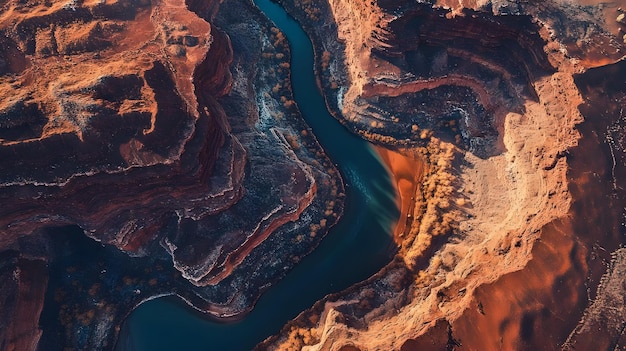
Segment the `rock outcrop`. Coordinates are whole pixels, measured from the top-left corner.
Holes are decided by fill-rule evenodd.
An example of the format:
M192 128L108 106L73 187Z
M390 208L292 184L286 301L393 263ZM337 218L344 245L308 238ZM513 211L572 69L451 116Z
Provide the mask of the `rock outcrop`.
M101 350L114 348L121 324L135 306L156 296L178 295L195 308L216 318L238 319L253 307L260 294L315 248L342 213L344 191L339 174L302 120L290 90L289 51L285 38L248 0L210 1L189 0L23 1L0 1L0 259L0 349L14 350L59 348ZM392 262L368 280L319 301L256 348L297 350L588 349L591 334L596 345L616 349L624 346L624 267L623 232L626 168L624 25L621 1L598 4L592 0L527 2L502 0L459 1L347 0L278 0L306 28L315 49L317 77L330 111L345 127L376 145L397 186L401 217L393 235L398 251Z
M577 161L597 154L593 134L583 127L584 147L580 145L580 123L600 118L601 103L590 102L581 82L583 72L621 60L624 49L618 26L613 23L620 4L604 5L564 2L523 3L510 1L434 2L328 0L315 5L308 1L282 4L305 26L317 50L317 70L328 102L336 117L354 132L379 145L380 152L396 180L402 216L394 235L400 250L394 260L375 276L341 293L327 296L285 326L279 335L268 338L258 349L326 350L556 349L579 346L592 325L610 325L606 345L623 344L623 323L612 312L600 318L600 306L614 305L608 297L594 300L584 292L598 286L599 276L597 248L616 251L620 236L608 235L598 242L590 239L603 230L616 233L611 221L623 215L611 205L591 211L592 203L599 204L610 192L580 185L590 181L582 175L602 171L603 164ZM598 291L616 295L621 253L615 252L611 268ZM611 84L618 102L625 87ZM602 229L589 228L588 222L604 222ZM598 133L605 133L601 124L592 124Z
M71 1L5 1L0 12L0 169L0 251L5 255L3 276L9 282L2 289L0 346L10 349L34 349L41 336L43 348L51 345L93 350L111 347L121 321L135 305L156 295L178 294L196 307L219 317L234 317L249 311L263 289L273 283L316 246L342 212L342 200L335 198L344 191L338 174L303 121L291 97L288 70L268 70L290 59L287 43L249 1L232 2L167 0ZM47 265L60 257L53 234L45 234L46 228L68 225L79 226L88 237L126 252L132 265L161 265L175 283L135 286L136 295L99 289L67 291L53 282L58 291L46 293ZM102 277L84 274L93 267L78 268L58 267L75 286L100 286ZM47 317L42 338L38 319L46 297ZM85 333L86 321L107 322L104 330L95 323ZM233 51L231 36L248 49ZM91 311L114 305L97 318ZM124 273L119 272L106 279L122 281ZM257 27L242 29L241 24L249 20ZM75 306L71 315L64 308L69 305ZM132 286L130 277L122 285Z

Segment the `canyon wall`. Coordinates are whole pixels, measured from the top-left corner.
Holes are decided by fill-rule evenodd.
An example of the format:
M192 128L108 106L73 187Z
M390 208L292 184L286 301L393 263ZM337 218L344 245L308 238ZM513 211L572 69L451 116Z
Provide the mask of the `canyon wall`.
M337 172L302 119L291 95L288 69L289 49L284 37L247 1L232 2L167 0L159 1L5 1L0 12L0 151L0 251L7 257L2 263L3 271L1 348L22 350L64 346L80 349L109 349L114 345L120 323L136 305L155 296L178 294L194 307L217 317L237 317L250 310L261 293L318 244L342 212L343 185ZM68 225L78 227L84 234L106 246L110 257L119 257L121 270L98 266L111 259L103 256L81 267L63 265L65 235L49 229ZM163 268L154 281L139 277L157 266ZM55 277L46 291L48 273ZM241 26L248 22L256 24L249 29ZM63 272L61 276L47 266Z
M291 92L289 46L285 37L250 1L142 0L86 1L0 1L0 232L0 350L68 349L114 349L122 322L138 304L158 296L177 295L193 307L223 321L241 318L251 310L262 292L281 278L317 245L342 214L345 194L340 175L302 119ZM626 100L622 1L599 3L590 0L529 2L498 0L457 1L345 0L279 0L310 35L315 52L315 70L329 110L350 131L375 144L396 185L401 216L393 235L398 252L380 272L347 290L324 297L256 349L320 350L571 349L614 348L624 347L623 223L626 135L622 107Z
M623 319L600 311L610 298L591 298L603 271L598 262L614 261L598 289L612 295L621 289L615 277L621 266L620 253L598 255L598 246L609 253L623 243L613 222L623 215L606 201L612 192L589 186L588 174L602 174L604 164L584 161L601 154L592 130L602 133L600 106L620 106L617 102L592 104L581 87L585 72L618 62L623 56L622 28L616 19L621 12L620 3L598 4L554 1L538 3L503 1L458 2L454 1L415 2L388 0L371 1L331 0L317 4L305 0L293 3L281 2L304 26L316 46L317 70L331 111L347 128L376 144L396 181L402 216L393 237L400 249L393 261L375 276L345 291L327 296L256 348L260 349L323 350L560 349L580 345L591 325L610 324L604 343L623 347ZM619 97L625 87L610 85ZM585 142L579 147L582 127ZM603 208L591 212L592 203ZM589 223L604 223L591 229Z

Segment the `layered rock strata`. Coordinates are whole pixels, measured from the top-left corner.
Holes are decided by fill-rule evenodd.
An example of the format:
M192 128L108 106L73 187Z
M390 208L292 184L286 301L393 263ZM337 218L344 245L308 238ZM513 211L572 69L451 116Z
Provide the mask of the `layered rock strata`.
M251 309L259 294L315 247L341 214L343 190L339 176L302 120L291 96L288 69L289 50L285 39L248 1L208 2L167 0L159 1L130 1L4 2L0 14L0 40L4 48L0 55L0 194L0 249L6 257L3 276L9 283L3 289L1 346L18 349L61 347L95 350L112 347L121 321L137 303L158 295L178 294L195 307L218 317L236 317ZM126 252L121 256L112 248L94 264L63 267L66 244L44 229L63 225L76 225L91 238ZM111 256L126 264L123 270L106 268ZM56 277L51 286L43 302L48 272ZM142 279L157 266L162 268L151 279ZM46 317L37 323L42 307ZM48 263L63 275L45 268Z
M579 123L600 118L599 105L585 109L579 78L587 69L611 63L622 57L623 43L613 22L620 4L611 3L611 12L602 5L549 2L538 4L511 2L436 2L328 0L316 5L309 1L281 2L306 28L316 46L317 70L330 108L345 126L382 147L380 152L396 180L402 216L394 236L400 250L394 261L373 277L341 293L327 296L284 327L280 334L267 339L257 349L318 350L556 349L579 346L590 325L611 325L606 335L606 345L621 345L623 319L599 311L620 290L616 273L621 267L620 252L613 254L613 262L598 291L607 291L608 296L594 299L584 291L594 291L600 282L597 265L608 255L597 256L597 247L616 250L621 240L612 221L621 216L605 201L606 189L584 188L590 173L602 175L602 163L571 161L594 156L599 147L580 146ZM605 230L614 233L594 241L594 236ZM592 205L606 202L604 209L591 211ZM624 86L610 85L620 97ZM603 223L602 229L589 227L589 223ZM585 140L595 140L585 128Z
M289 88L289 51L284 37L247 1L162 1L3 2L0 14L0 158L0 278L0 347L9 349L66 348L98 350L113 348L121 322L136 305L155 296L177 294L196 308L222 318L238 318L251 308L261 292L315 247L341 213L343 192L339 177L299 115ZM623 239L624 120L624 71L622 57L624 29L617 3L555 1L528 3L509 1L411 1L281 1L311 35L316 53L316 70L330 110L349 129L376 144L396 182L401 218L393 236L399 251L391 264L369 279L341 293L327 296L257 348L261 349L351 350L496 349L587 349L592 332L601 346L616 349L624 345ZM70 223L73 229L45 229ZM84 239L83 232L103 245Z

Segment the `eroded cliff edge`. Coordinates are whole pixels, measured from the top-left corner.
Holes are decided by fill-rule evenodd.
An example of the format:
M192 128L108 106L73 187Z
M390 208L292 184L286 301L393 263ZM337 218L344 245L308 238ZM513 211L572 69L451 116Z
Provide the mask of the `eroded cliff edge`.
M316 49L317 71L330 109L346 127L381 146L379 150L396 179L402 216L394 237L400 250L393 262L373 277L344 292L328 296L285 326L281 333L260 344L257 349L316 350L566 349L591 347L583 338L596 326L606 329L601 343L611 347L623 347L623 303L609 300L624 288L617 277L623 268L623 253L617 249L624 242L619 201L625 195L619 189L622 154L620 150L623 85L623 60L623 24L617 21L621 12L619 3L481 1L473 2L439 1L370 1L332 0L315 3L306 1L281 2L309 33ZM613 76L602 81L595 71L610 65ZM613 90L604 100L592 83ZM603 279L602 261L612 264Z
M58 1L3 2L0 17L0 39L4 48L0 55L0 199L0 239L2 288L0 342L1 348L26 349L42 348L109 349L114 345L120 323L135 305L154 296L176 294L197 308L218 317L238 317L250 309L263 291L316 246L342 212L343 187L338 174L301 118L291 96L288 67L289 49L284 38L249 1L163 1ZM62 225L75 225L92 238L106 245L104 254L95 255L87 262L61 258L67 254L89 256L67 240L60 230L45 229Z

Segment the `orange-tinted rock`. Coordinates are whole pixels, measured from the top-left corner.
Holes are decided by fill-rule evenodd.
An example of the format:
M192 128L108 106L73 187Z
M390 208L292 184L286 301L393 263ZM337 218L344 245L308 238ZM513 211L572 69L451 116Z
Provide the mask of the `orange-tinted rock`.
M599 246L611 252L619 243L615 221L623 215L611 209L624 207L608 200L610 188L582 184L601 182L605 156L613 159L613 182L620 178L622 141L622 121L610 127L593 119L615 120L624 85L600 82L581 84L580 72L620 60L624 46L612 27L604 20L609 14L602 4L557 2L441 1L425 4L396 0L367 1L329 0L316 6L320 14L313 17L310 2L282 3L303 23L318 50L318 72L328 102L336 117L353 131L379 145L380 152L397 184L402 215L394 236L401 247L395 260L370 279L341 293L327 296L264 342L257 349L339 350L343 347L394 350L441 350L556 349L586 345L583 340L596 325L608 328L599 345L620 345L620 316L599 310L610 305L623 313L623 306L607 297L585 309L592 298L588 293L600 282ZM621 256L616 254L597 293L613 297L620 289ZM614 146L600 150L593 135L604 135L606 130L614 131L606 140ZM395 152L420 161L412 171L402 165L408 162ZM612 74L616 83L624 73L616 67ZM323 20L337 25L322 28L314 24ZM613 192L621 198L624 192L614 185ZM603 90L615 92L599 98ZM589 89L596 100L589 100Z
M153 5L128 2L94 4L86 3L76 8L66 4L26 4L9 2L0 27L4 34L15 42L30 67L17 74L7 74L0 80L2 99L1 118L3 122L0 151L2 155L2 197L15 199L2 212L3 243L7 244L15 237L29 232L42 225L76 223L88 231L107 229L96 236L101 240L122 246L128 226L147 227L163 220L162 213L201 199L217 198L216 206L226 206L235 199L241 180L242 170L228 174L233 189L202 185L201 174L210 174L220 152L237 154L232 163L241 170L243 151L235 142L223 143L228 136L227 124L203 111L209 106L205 101L201 107L194 92L193 80L204 81L214 89L207 91L216 98L226 93L230 76L228 69L230 48L227 41L213 39L224 35L211 32L211 26L184 7L184 3L164 2ZM166 50L178 34L196 38L193 46L188 45L182 58L169 55ZM169 194L156 194L131 185L138 184L151 188L175 178L180 190L175 189ZM122 213L136 207L138 200L143 204L145 215L138 213L132 219ZM186 186L198 189L194 197L179 195ZM129 207L112 209L106 203L127 203ZM210 78L198 66L211 65ZM156 181L155 174L162 174L166 179Z
M324 215L331 194L343 193L340 177L319 146L302 120L296 106L281 103L281 98L291 98L287 71L275 76L285 84L279 95L267 86L267 69L278 55L287 62L289 52L286 44L261 46L271 34L269 24L250 3L225 4L225 11L238 11L238 21L258 21L257 34L244 36L249 50L234 53L230 37L240 35L234 21L218 28L213 23L220 20L220 1L143 0L56 2L34 1L4 1L0 16L0 164L0 252L18 252L16 260L30 255L17 240L51 226L76 225L94 240L115 246L130 255L163 259L180 272L183 289L158 290L158 294L177 294L217 317L234 317L249 311L262 291L286 273L285 267L291 267L320 242L327 229L323 227L316 236L306 235L294 242L301 231L322 220L329 227L336 222L343 206L341 199L333 199L332 216ZM44 268L41 283L29 291L19 284L8 285L0 296L5 297L0 345L16 345L16 349L32 349L40 336L36 319L43 305L46 272ZM64 335L67 348L103 349L118 333L114 325L105 331L89 330L90 336L81 340L70 322ZM112 317L119 322L136 304L153 296L149 289L140 296L118 301ZM96 299L80 299L81 290L65 297L86 310L69 317L92 316ZM35 235L33 240L45 248L48 240ZM262 112L257 104L259 96L269 106ZM54 259L55 252L46 252L39 260ZM269 245L266 240L278 237L279 244ZM256 271L258 279L241 279ZM261 52L272 52L271 59L262 57ZM22 312L30 318L20 320Z

